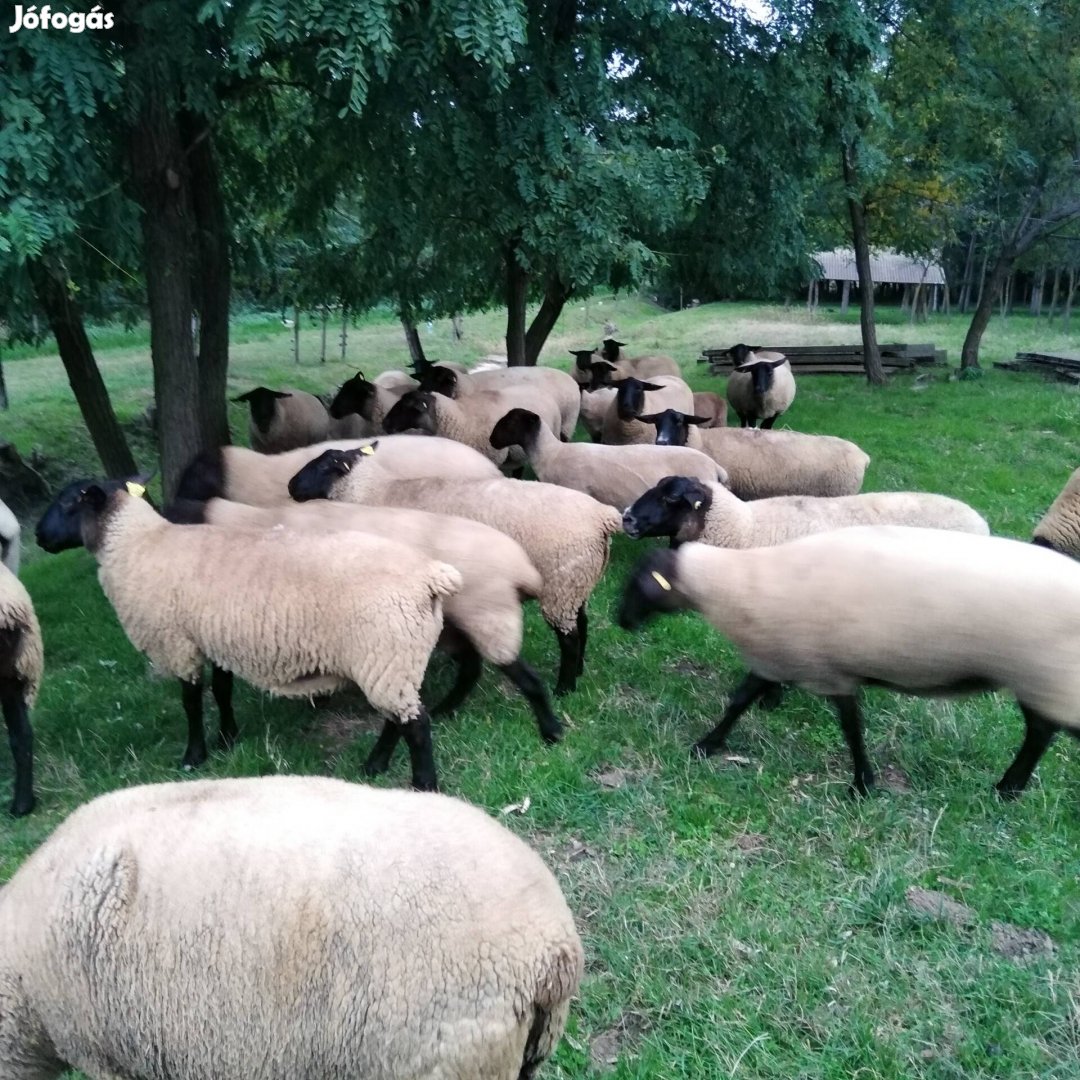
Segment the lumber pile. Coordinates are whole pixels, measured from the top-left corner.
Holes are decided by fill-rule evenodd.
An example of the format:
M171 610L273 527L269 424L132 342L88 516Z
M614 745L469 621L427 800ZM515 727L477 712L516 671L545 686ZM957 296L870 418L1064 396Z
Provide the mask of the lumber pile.
M1033 372L1068 383L1080 383L1080 357L1072 355L1036 352L1018 352L1013 361L996 362L994 366L1000 369L1024 372Z
M864 374L863 351L861 345L761 345L761 350L781 352L787 357L793 369L798 375L815 374ZM914 344L892 343L880 345L883 368L887 374L912 370L926 365L945 364L948 358L945 350L936 349L933 344ZM728 374L734 365L726 348L708 348L703 351L698 363L709 363L710 374Z

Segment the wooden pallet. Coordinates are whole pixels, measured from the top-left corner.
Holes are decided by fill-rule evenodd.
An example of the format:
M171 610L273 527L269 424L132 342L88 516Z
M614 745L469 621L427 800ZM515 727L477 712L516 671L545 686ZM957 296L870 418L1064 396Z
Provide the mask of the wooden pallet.
M788 359L793 369L801 374L862 374L864 370L862 345L822 345L800 346L783 345L779 346L762 346L762 350L782 352ZM933 344L924 345L900 343L880 345L883 368L887 374L912 370L918 366L947 363L946 351L936 349ZM710 374L726 374L732 370L733 364L726 349L704 349L698 362L710 364Z
M994 366L999 369L1040 374L1047 377L1074 384L1080 383L1080 357L1068 354L1029 352L1018 352L1013 361L996 362Z

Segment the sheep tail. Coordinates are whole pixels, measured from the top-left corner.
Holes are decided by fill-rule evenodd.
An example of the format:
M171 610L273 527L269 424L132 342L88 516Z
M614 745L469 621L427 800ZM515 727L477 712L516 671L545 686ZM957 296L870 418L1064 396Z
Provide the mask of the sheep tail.
M447 563L435 563L432 571L429 577L428 582L434 597L444 597L458 593L463 586L463 580L457 568Z
M532 1020L525 1047L518 1080L532 1080L541 1064L552 1052L557 1037L565 1023L569 1000L577 991L583 975L584 962L581 948L566 942L554 946L541 963L533 999Z

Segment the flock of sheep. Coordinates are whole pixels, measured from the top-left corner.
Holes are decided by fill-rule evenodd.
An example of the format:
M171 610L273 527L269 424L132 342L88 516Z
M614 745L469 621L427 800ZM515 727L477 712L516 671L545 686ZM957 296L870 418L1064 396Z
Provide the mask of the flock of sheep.
M1080 556L1080 469L1026 543L991 536L983 517L958 500L922 492L859 494L869 457L847 440L771 429L795 399L795 381L785 357L736 346L726 397L692 392L668 356L626 357L612 338L599 350L576 350L571 375L551 368L466 370L448 363L346 381L329 406L301 391L258 388L238 398L250 407L252 450L228 446L194 459L164 514L148 503L142 479L77 480L61 491L37 524L37 543L51 553L83 545L97 560L101 585L128 637L159 672L178 678L188 730L185 769L205 761L204 670L209 664L222 749L238 738L231 696L234 675L273 694L311 698L355 684L385 719L364 771L383 773L404 740L416 792L389 791L312 777L149 785L107 795L76 811L0 890L0 1077L37 1080L77 1067L95 1078L363 1076L379 1080L526 1080L556 1046L584 968L581 942L558 884L534 851L478 809L439 794L423 677L436 647L455 660L455 683L433 712L452 712L475 686L484 660L500 670L528 703L544 741L562 737L545 679L522 659L522 603L535 598L560 647L555 694L570 693L585 670L589 599L606 568L612 535L671 538L640 560L624 585L617 621L627 631L662 613L695 609L737 646L748 668L718 724L695 745L703 756L721 749L742 712L793 684L831 699L852 757L854 793L873 785L857 697L864 684L930 696L1002 688L1015 695L1027 725L1022 747L997 786L1004 797L1020 793L1057 730L1080 731L1080 566L1058 553ZM13 815L33 809L31 709L44 672L40 628L18 571L19 524L0 502L0 697L14 761ZM580 421L594 441L571 442ZM742 427L725 425L729 403Z

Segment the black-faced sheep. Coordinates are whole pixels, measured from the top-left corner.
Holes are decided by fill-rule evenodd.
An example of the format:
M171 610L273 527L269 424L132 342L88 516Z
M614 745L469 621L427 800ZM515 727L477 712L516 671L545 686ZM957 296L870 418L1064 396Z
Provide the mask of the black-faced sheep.
M291 388L281 391L258 387L231 399L235 402L248 404L250 409L249 429L251 448L260 453L273 454L325 441L330 435L330 415L321 401L312 394Z
M731 351L733 355L739 349L741 358L736 360L736 365L727 382L726 393L728 402L739 417L741 427L754 427L759 420L762 428L771 429L778 418L792 405L796 392L796 385L790 364L783 354L770 352L756 353L750 352L745 345L737 345Z
M335 422L342 423L351 418L358 423L358 437L379 435L383 430L383 422L386 415L401 396L419 386L418 382L403 371L388 371L381 374L369 382L361 371L344 382L329 405L329 415Z
M693 393L685 382L677 376L658 376L646 382L631 376L617 383L617 392L605 416L601 436L601 442L611 445L648 444L656 441L653 429L649 422L641 418L646 414L654 414L668 410L687 411L693 407Z
M615 366L616 370L612 377L616 381L631 377L643 380L661 376L680 376L681 372L677 363L673 358L663 355L644 355L633 357L626 357L621 351L626 344L611 338L604 338L600 355L603 360Z

